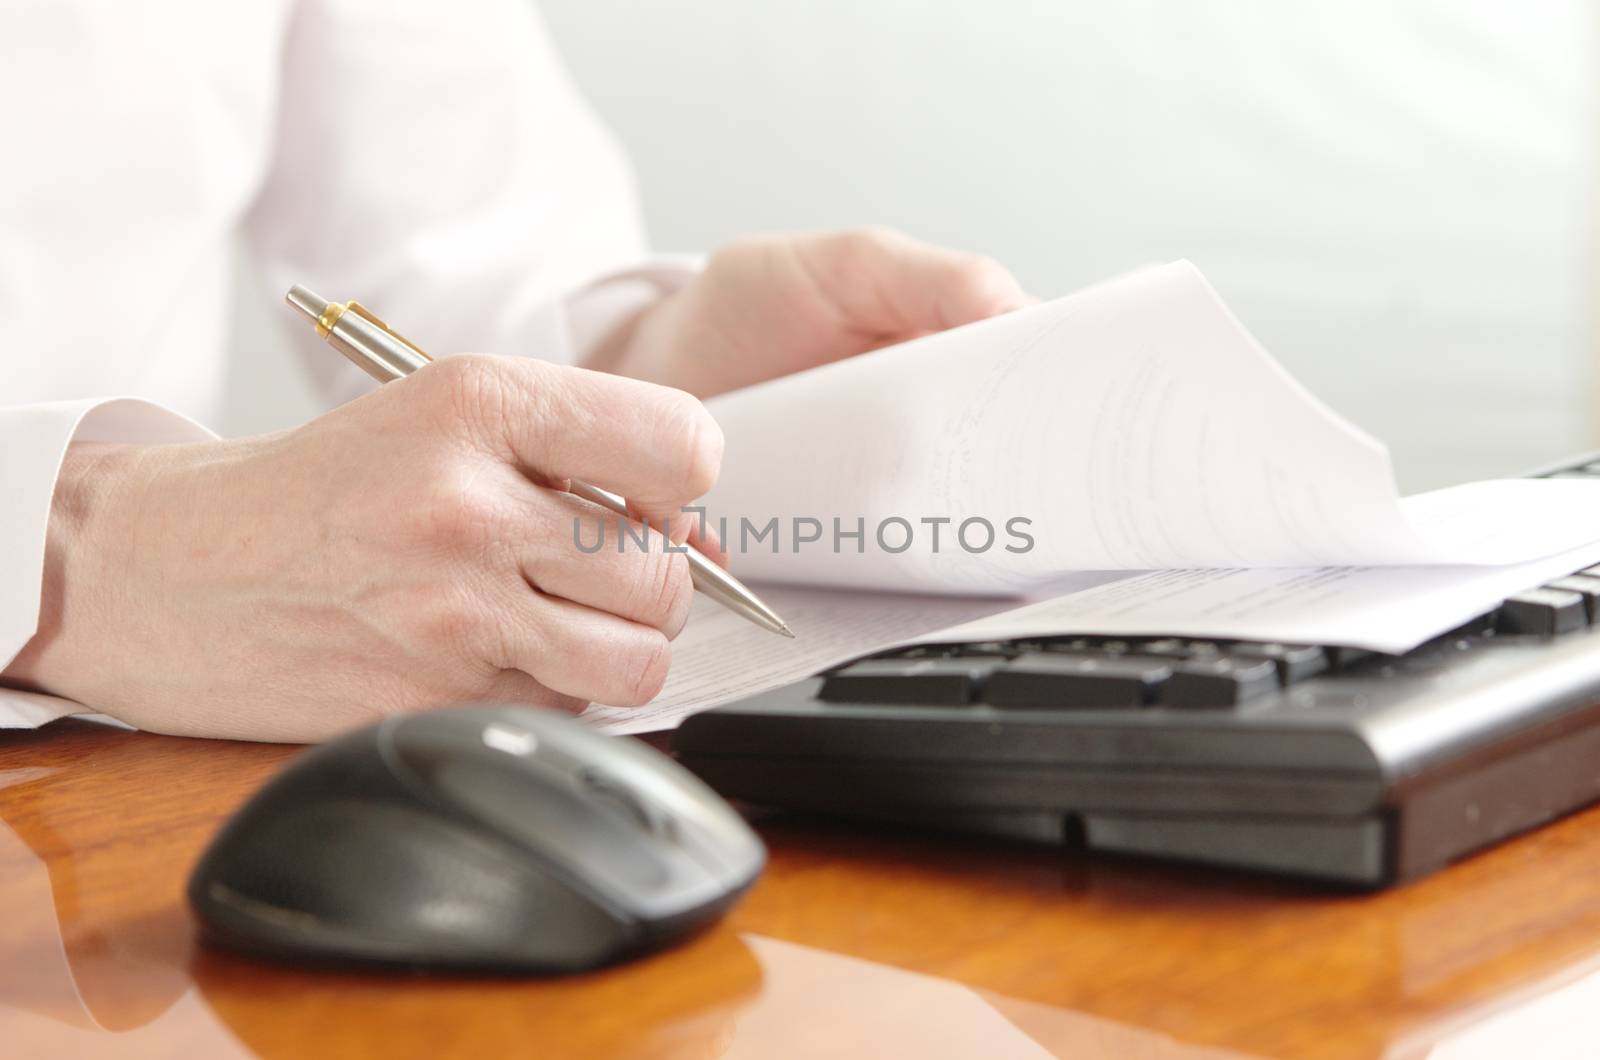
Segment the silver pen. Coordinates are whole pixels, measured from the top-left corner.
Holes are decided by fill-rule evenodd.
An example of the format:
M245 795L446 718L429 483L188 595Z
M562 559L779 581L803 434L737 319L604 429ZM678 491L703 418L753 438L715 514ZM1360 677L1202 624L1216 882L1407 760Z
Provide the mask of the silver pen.
M431 357L356 302L331 303L296 285L286 293L286 302L313 323L318 335L381 383L400 379L432 361ZM694 548L688 546L687 557L695 587L726 608L765 629L792 638L795 634L769 606L729 573ZM618 514L631 517L624 499L582 481L570 480L569 492Z

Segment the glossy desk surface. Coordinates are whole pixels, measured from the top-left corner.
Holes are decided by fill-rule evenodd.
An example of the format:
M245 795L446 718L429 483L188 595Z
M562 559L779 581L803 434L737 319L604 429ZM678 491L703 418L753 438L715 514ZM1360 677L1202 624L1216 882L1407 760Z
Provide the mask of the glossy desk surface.
M0 732L0 1055L7 1057L633 1056L666 1057L1272 1057L1586 1055L1594 1039L1575 1030L1600 1023L1600 812L1581 813L1398 891L1360 896L1237 875L978 841L862 831L771 818L758 823L772 850L770 870L726 922L682 948L599 974L553 980L455 979L296 971L199 949L181 893L187 872L218 823L297 749L167 738L65 721L36 732Z

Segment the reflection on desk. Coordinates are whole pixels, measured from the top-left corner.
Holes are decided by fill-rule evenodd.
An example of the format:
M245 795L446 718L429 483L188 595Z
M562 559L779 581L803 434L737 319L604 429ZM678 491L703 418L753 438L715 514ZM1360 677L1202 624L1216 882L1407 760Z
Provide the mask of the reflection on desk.
M760 822L773 856L768 874L730 919L681 948L605 972L557 980L440 978L293 970L197 949L181 890L186 874L214 828L295 749L179 740L70 722L0 737L0 1033L6 1056L460 1056L485 1055L719 1057L883 1056L984 1057L1499 1056L1511 1045L1535 1056L1587 1055L1592 1043L1577 1036L1600 998L1600 810L1573 817L1409 887L1376 895L1335 894L1295 884L1024 847L776 819Z

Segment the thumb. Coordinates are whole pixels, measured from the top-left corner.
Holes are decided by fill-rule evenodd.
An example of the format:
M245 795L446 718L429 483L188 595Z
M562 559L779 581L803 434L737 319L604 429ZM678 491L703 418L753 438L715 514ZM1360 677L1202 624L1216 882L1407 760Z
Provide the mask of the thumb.
M914 335L951 328L1029 305L1038 300L1025 293L1011 272L991 258L928 244L891 229L874 227L822 237L833 244L824 251L838 256L840 266L827 272L853 283L857 295L838 300L878 319L858 319L864 329L886 334Z

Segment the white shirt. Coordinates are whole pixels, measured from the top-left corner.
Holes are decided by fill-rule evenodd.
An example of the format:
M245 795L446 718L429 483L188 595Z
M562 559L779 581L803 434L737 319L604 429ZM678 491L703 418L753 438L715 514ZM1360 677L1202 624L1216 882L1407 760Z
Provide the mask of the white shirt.
M438 351L475 350L571 361L628 315L684 280L686 263L642 263L641 231L629 173L617 147L576 94L525 0L280 0L243 4L172 0L127 4L104 0L0 0L0 138L7 158L0 179L0 665L9 663L37 630L47 519L62 453L73 438L154 443L204 438L221 401L230 253L241 235L275 293L299 282L333 299L359 297ZM373 385L307 331L302 359L331 405ZM0 725L34 723L74 707L45 697L0 690Z

